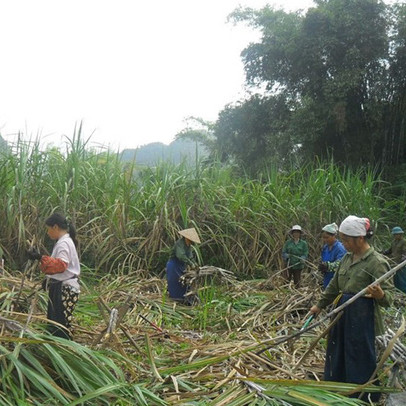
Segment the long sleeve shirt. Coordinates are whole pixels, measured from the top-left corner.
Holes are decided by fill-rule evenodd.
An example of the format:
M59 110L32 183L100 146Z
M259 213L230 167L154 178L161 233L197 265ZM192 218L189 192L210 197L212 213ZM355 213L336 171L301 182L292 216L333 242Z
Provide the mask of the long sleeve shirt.
M184 238L180 238L182 239L177 240L172 250L171 254L171 258L175 257L179 260L190 266L194 266L195 264L193 260L193 252L191 246L188 246L185 242Z
M289 262L289 265L294 269L303 269L303 260L307 259L308 255L308 245L306 241L299 239L297 243L292 239L289 239L284 245L282 252L282 257Z
M388 263L381 254L377 253L371 246L362 257L353 262L353 253L347 253L342 259L338 269L327 287L317 305L321 309L332 303L337 296L341 293L346 293L355 294L365 288L381 276L387 272L390 268ZM384 329L380 306L385 307L389 307L393 300L393 284L391 278L384 281L380 284L385 296L381 299L370 299L375 301L374 312L375 330L375 334L379 335L384 333Z
M397 263L398 263L402 262L402 258L406 253L406 240L402 238L402 239L399 240L395 239L392 241L390 249L384 253L387 252L393 260Z
M343 245L340 241L335 241L335 243L331 246L324 244L322 250L321 254L321 258L322 262L326 262L328 266L328 271L336 271L342 258L346 254L346 250Z

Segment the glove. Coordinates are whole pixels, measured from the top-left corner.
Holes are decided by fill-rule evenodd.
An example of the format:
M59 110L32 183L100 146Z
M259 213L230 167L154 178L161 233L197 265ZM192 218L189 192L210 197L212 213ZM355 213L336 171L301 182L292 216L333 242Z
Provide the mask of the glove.
M328 271L329 267L328 269L328 264L325 262L321 262L318 267L318 270L324 274Z
M301 256L300 258L300 262L303 264L305 264L306 258L305 256Z
M42 257L42 256L39 251L34 248L30 248L27 252L28 259L32 260L36 260L40 261Z
M287 253L282 253L282 256L285 261L287 261L289 259L290 255Z
M387 256L388 255L391 253L391 249L387 249L383 251L382 254Z

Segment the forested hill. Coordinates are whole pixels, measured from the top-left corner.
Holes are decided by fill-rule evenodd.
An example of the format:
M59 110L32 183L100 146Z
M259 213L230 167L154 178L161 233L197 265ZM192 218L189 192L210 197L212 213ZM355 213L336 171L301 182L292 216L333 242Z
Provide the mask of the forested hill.
M148 144L135 149L126 149L122 151L121 156L122 161L126 162L135 160L137 164L144 165L154 165L162 161L169 161L176 164L185 160L191 163L194 163L196 158L196 146L197 148L198 158L205 156L207 156L208 152L201 144L185 140L176 140L168 145L158 142Z
M2 151L6 149L8 149L8 145L7 143L1 135L0 136L0 151Z

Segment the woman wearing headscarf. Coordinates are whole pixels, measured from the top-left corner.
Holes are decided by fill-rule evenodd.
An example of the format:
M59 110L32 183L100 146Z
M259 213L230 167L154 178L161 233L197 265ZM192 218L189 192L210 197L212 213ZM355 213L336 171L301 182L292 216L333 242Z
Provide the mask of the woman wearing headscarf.
M287 280L290 281L293 277L294 283L296 288L300 287L301 273L304 267L304 263L308 256L308 245L306 241L302 239L302 229L300 225L294 225L289 232L290 236L289 240L285 242L282 252L282 257L285 262L287 268L286 275Z
M334 302L338 307L364 288L368 287L368 295L358 299L346 307L337 322L332 328L329 335L326 356L324 375L324 380L360 384L366 383L372 376L376 367L375 336L383 334L384 330L380 307L389 307L393 299L392 292L393 286L390 280L385 280L381 285L369 286L377 279L387 272L390 268L388 263L383 256L375 251L368 242L373 233L368 219L349 215L341 224L339 229L341 241L348 252L342 259L337 270L318 303L309 310L316 315L328 305Z
M176 241L172 250L170 258L167 263L166 268L169 296L173 299L180 301L183 301L187 292L187 286L182 282L181 278L185 271L187 266L194 268L198 266L197 265L193 257L192 244L201 242L195 228L191 228L179 231L181 238Z
M334 223L325 225L322 229L322 236L324 245L323 245L321 253L321 262L319 266L319 270L323 273L323 290L327 287L339 265L341 258L345 255L346 251L342 243L337 240L338 227L336 223Z
M397 265L406 259L406 241L404 238L404 232L402 228L397 226L392 229L393 240L390 248L384 251L383 254L389 256ZM393 279L395 287L405 293L406 293L406 268L404 267L397 271Z

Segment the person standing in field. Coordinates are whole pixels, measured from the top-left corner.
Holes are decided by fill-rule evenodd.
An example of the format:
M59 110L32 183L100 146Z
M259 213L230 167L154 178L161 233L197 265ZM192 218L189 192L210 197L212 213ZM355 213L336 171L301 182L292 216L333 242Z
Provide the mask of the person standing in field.
M384 251L383 254L390 257L397 265L406 259L406 241L404 238L404 232L402 228L397 226L392 229L393 240L390 248ZM404 267L397 271L393 278L395 287L405 293L406 293L406 268Z
M337 240L338 227L336 223L335 223L325 225L322 229L322 236L324 245L323 245L321 253L321 261L318 268L323 274L323 290L327 287L334 274L337 269L340 262L341 258L345 255L346 251L342 243Z
M391 280L385 280L381 285L369 286L377 279L386 273L390 268L388 263L382 255L375 251L368 242L373 233L371 229L369 219L350 215L342 222L339 228L340 236L347 253L342 259L337 270L318 303L310 308L310 312L315 315L332 303L338 306L344 303L364 288L368 287L368 294L347 306L338 320L329 333L324 372L324 380L329 381L363 384L369 381L376 369L375 336L385 333L380 307L389 307L393 300L393 285Z
M72 314L77 303L80 291L79 279L80 271L80 264L76 248L78 243L76 239L76 232L75 228L62 214L54 213L45 221L47 229L47 234L51 239L56 241L51 256L41 255L37 250L33 249L28 251L28 259L40 261L40 270L46 275L45 286L49 297L47 315L48 319L58 323L65 327L65 329L53 324L49 325L48 330L54 336L71 339L71 326Z
M179 231L181 238L176 241L173 248L169 259L166 266L166 271L169 296L173 299L181 302L185 301L185 296L187 292L187 286L182 282L181 278L185 271L187 266L194 268L198 266L194 259L192 248L192 244L201 242L195 228L190 228Z
M302 229L300 225L294 225L291 229L289 233L290 237L288 241L285 242L282 252L282 257L284 261L287 268L285 276L288 281L289 281L293 278L294 283L296 288L300 288L301 274L304 267L304 263L308 256L308 246L306 241L302 239Z

